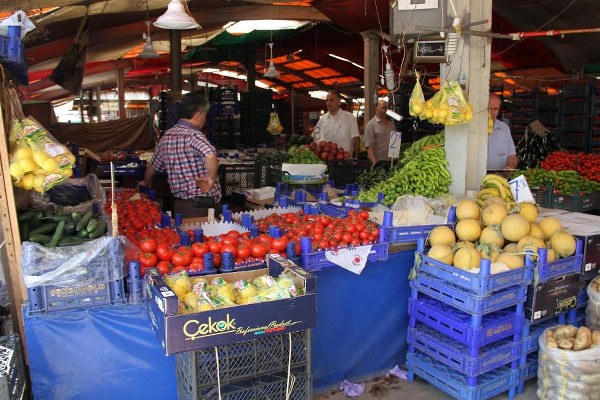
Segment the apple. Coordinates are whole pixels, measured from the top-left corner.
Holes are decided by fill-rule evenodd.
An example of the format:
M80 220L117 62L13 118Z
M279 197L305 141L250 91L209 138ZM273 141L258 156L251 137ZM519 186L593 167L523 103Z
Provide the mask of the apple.
M344 159L350 159L351 157L350 153L346 151L345 153L344 151Z
M320 156L321 160L326 161L328 160L329 154L329 153L325 151L320 154Z

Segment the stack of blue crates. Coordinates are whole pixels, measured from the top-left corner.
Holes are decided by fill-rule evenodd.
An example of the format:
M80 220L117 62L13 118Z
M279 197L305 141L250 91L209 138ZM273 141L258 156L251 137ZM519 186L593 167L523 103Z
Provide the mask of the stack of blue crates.
M470 400L488 399L507 391L511 399L515 396L519 379L519 366L522 348L521 336L525 317L524 310L528 284L533 281L533 263L528 259L526 267L491 275L489 260L482 260L479 273L472 273L443 263L428 257L424 253L424 237L418 241L414 274L411 283L411 295L409 301L409 323L407 364L409 381L419 376L454 398Z

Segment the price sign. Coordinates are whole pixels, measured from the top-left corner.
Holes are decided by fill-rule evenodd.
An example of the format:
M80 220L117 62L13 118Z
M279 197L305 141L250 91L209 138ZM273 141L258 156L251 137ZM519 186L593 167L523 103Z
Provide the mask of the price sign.
M321 136L320 127L315 127L313 133L314 141L318 143L319 142L322 140Z
M524 175L521 175L516 178L510 181L509 180L510 189L514 198L516 203L525 202L536 202L529 188L528 184Z
M390 133L390 137L388 149L388 157L393 158L399 158L401 142L402 137L402 133L397 131L393 131Z

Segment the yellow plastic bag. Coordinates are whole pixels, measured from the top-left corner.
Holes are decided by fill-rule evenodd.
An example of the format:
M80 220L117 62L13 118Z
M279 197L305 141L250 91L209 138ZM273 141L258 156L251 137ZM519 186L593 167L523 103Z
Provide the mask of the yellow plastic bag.
M425 101L424 96L420 82L420 75L417 71L416 76L417 79L409 100L409 114L414 117L423 115L421 114L425 112Z
M270 119L267 127L267 131L273 135L279 135L283 130L282 124L281 126L278 115L276 112L271 112L270 115Z

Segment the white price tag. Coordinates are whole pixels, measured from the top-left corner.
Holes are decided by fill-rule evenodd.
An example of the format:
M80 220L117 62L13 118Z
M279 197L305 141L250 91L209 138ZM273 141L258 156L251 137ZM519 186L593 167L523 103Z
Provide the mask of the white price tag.
M514 198L516 203L525 202L536 202L529 188L528 184L524 175L521 175L516 178L510 181L509 180L510 189Z
M393 131L390 133L390 137L388 149L388 157L393 158L399 158L401 142L402 138L402 133L397 131Z

